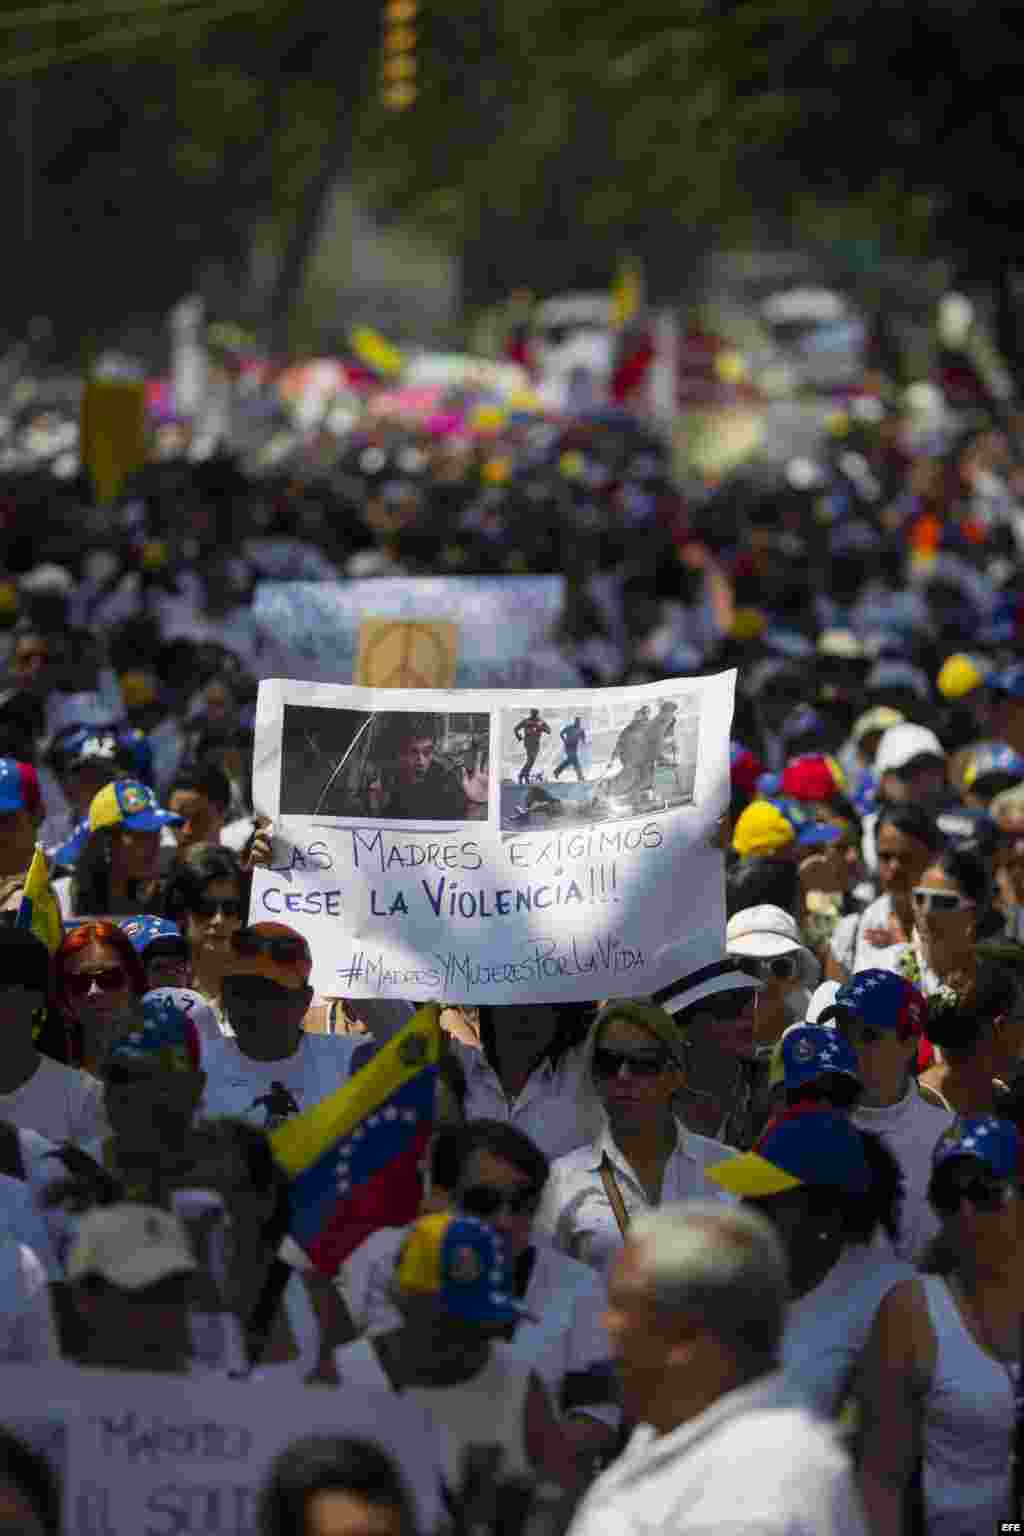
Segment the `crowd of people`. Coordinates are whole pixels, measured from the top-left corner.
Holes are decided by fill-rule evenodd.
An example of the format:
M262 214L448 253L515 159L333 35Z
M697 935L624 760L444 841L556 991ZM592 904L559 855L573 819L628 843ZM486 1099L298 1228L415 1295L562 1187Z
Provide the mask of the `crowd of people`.
M187 1374L197 1385L219 1375L389 1395L417 1405L437 1442L439 1528L537 1529L540 1492L580 1536L616 1527L792 1536L980 1536L1021 1513L1015 1477L1023 1303L1020 1184L1024 1099L1024 459L1010 423L917 418L870 378L831 422L818 459L680 485L660 438L619 411L562 421L511 412L476 437L370 421L312 435L287 477L254 478L223 452L196 463L183 433L104 507L83 479L22 466L0 487L0 645L5 678L0 705L0 1360L99 1371ZM250 610L255 583L284 576L327 581L419 574L564 573L568 600L552 642L584 687L738 669L729 814L722 828L727 924L715 959L648 998L594 998L590 1004L450 1007L417 1219L373 1233L332 1277L313 1269L291 1237L288 1184L268 1137L363 1070L412 1006L314 994L307 940L284 923L247 921L252 871L272 859L273 830L250 796L260 638ZM263 1536L427 1536L397 1462L364 1441L300 1434L261 1493ZM38 1454L7 1432L0 1439L0 1530L60 1530L60 1479ZM666 736L659 718L621 731L613 791L643 792ZM53 953L23 922L34 849L44 848L64 925ZM531 810L548 798L534 768L549 725L535 709L514 726ZM587 730L573 716L557 722L555 781L580 768ZM437 764L425 730L420 765L390 795L408 797Z

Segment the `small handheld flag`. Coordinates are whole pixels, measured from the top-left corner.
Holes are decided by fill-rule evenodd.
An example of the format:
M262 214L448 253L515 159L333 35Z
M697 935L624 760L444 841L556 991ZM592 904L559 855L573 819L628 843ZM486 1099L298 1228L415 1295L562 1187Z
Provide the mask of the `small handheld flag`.
M333 1094L281 1125L269 1135L273 1155L291 1179L292 1237L321 1273L331 1277L348 1255L373 1232L384 1226L403 1225L415 1217L421 1198L419 1168L433 1128L435 1091L442 1040L439 1005L428 1004L360 1071Z
M50 881L48 864L41 846L37 844L28 870L16 921L16 927L30 931L44 943L51 955L57 951L64 937L63 925L59 905Z

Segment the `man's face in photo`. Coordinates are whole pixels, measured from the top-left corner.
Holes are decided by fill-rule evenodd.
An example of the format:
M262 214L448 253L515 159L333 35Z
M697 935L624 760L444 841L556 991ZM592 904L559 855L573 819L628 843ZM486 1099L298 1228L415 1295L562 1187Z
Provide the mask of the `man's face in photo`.
M428 737L409 738L401 748L398 759L399 775L402 782L407 784L422 782L426 777L433 762L434 748L433 738Z

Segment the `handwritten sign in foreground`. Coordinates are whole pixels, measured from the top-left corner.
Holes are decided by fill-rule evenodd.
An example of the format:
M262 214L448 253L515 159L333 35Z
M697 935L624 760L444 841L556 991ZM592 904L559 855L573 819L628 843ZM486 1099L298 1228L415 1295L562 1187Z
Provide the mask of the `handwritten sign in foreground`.
M647 994L720 954L724 924L723 856L711 845L729 797L729 741L735 673L628 688L562 691L371 690L276 680L261 682L257 715L253 798L276 825L274 864L254 877L249 920L281 920L306 934L314 954L313 986L326 995L509 1004Z
M51 1367L5 1367L6 1402L0 1420L42 1448L39 1426L63 1419L64 1531L71 1536L258 1536L258 1503L274 1458L289 1444L308 1435L350 1436L374 1442L396 1462L415 1505L420 1530L435 1530L439 1520L441 1464L438 1434L423 1410L388 1394L305 1386L283 1366L249 1381L83 1369L58 1363Z

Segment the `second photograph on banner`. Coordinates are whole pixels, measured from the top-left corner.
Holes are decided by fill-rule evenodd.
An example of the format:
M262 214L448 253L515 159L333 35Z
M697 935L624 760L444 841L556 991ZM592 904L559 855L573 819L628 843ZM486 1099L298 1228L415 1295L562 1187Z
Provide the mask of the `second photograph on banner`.
M281 814L418 823L456 823L488 820L490 785L490 719L486 713L379 711L371 713L352 709L286 704L283 708Z
M501 709L500 813L502 832L510 834L556 822L592 824L670 810L693 803L700 735L700 697L697 693L641 702L622 698L561 712L551 708Z

